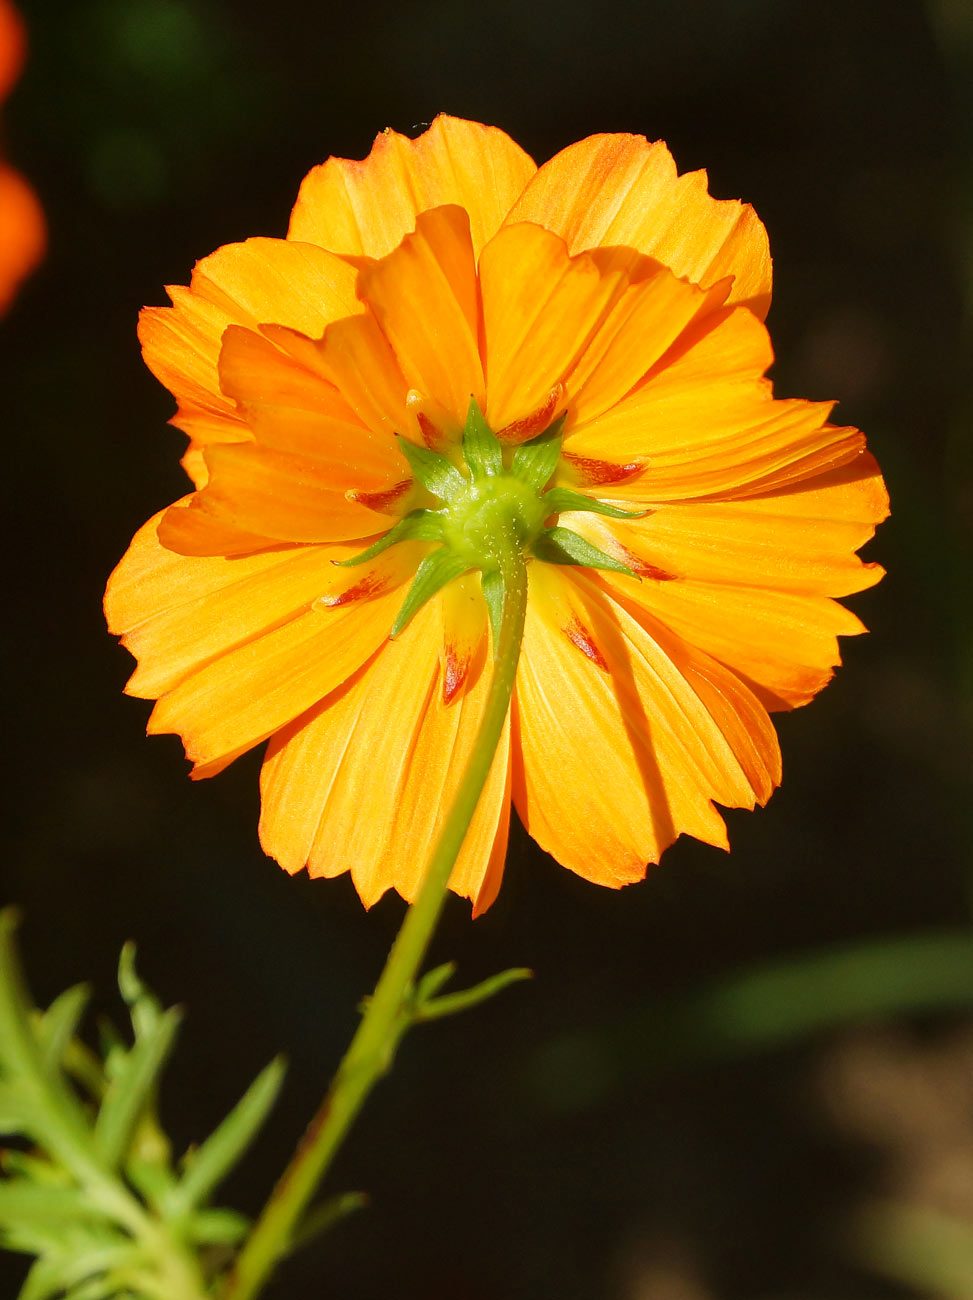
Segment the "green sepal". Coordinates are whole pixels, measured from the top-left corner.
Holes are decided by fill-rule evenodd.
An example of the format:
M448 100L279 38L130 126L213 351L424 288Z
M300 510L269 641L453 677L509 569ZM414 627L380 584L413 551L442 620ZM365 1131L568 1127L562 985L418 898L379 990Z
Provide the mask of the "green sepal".
M282 1084L286 1068L283 1058L277 1056L263 1069L227 1116L201 1146L185 1158L185 1175L165 1200L165 1214L176 1217L203 1203L239 1160L261 1127L275 1102Z
M589 512L608 517L621 519L626 518L634 519L644 517L649 512L645 510L634 511L622 509L565 488L558 487L552 489L542 497L543 504L548 507L551 514L567 511Z
M533 977L533 972L527 968L511 968L487 979L470 988L449 994L445 994L428 999L417 1007L414 1020L421 1022L436 1019L468 1009L486 1000L510 985Z
M541 534L533 544L532 552L535 557L547 563L566 565L573 565L622 573L633 577L637 576L631 568L594 546L572 530L559 526L554 526Z
M469 567L468 561L441 547L423 559L392 627L390 637L394 639L407 625L422 606L452 579L465 573Z
M448 458L426 447L421 446L400 435L397 440L398 448L408 463L414 478L436 497L448 502L467 486L468 481Z
M540 493L555 471L561 452L562 434L566 413L562 413L543 433L517 447L511 463L511 471L513 475L528 485L536 492Z
M499 570L482 571L481 578L482 593L486 604L491 629L494 648L498 642L502 614L503 600L503 579Z
M471 397L462 437L462 446L463 456L474 479L500 475L503 471L503 446L487 423L475 398Z
M348 559L334 562L339 567L352 567L368 562L394 544L410 540L441 541L443 536L441 516L436 512L423 509L416 509L407 514L379 539L362 552Z

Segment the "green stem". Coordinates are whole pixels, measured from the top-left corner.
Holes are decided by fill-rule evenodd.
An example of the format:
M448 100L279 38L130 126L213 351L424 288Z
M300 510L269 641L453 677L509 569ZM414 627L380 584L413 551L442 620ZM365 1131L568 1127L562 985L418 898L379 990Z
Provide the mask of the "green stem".
M241 1252L223 1295L223 1300L253 1300L282 1256L287 1253L301 1218L343 1140L376 1082L387 1070L410 1017L410 997L444 903L450 877L496 753L510 705L523 634L527 593L527 576L520 542L512 526L498 528L493 542L503 581L503 602L490 691L474 748L416 899L407 912L361 1022L326 1095L288 1166L272 1193Z

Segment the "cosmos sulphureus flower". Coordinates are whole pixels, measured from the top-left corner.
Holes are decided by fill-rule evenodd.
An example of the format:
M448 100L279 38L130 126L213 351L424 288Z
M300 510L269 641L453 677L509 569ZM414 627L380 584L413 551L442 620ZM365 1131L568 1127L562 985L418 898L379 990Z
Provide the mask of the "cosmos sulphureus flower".
M39 203L33 191L20 174L0 158L0 312L6 311L20 283L36 266L43 254L46 242L45 223ZM22 22L9 0L0 0L0 103L6 98L21 71L25 53L25 36Z
M565 867L611 888L637 880L681 832L726 848L726 827L716 808L763 805L780 779L780 754L769 712L805 704L826 684L840 658L836 638L864 628L835 598L875 584L883 571L854 554L888 511L883 481L859 431L830 423L831 403L775 399L765 373L773 358L764 319L771 293L767 233L749 205L710 198L704 172L679 176L666 146L634 135L596 135L569 147L539 168L502 130L442 115L415 141L387 130L363 162L331 158L303 180L286 239L256 238L222 248L196 265L189 287L169 288L172 306L143 311L140 332L147 364L179 401L174 422L191 437L184 463L196 489L144 525L108 584L107 619L139 662L127 691L156 700L148 731L180 734L197 777L211 776L263 741L261 844L287 871L330 877L349 870L366 906L392 887L411 900L473 743L490 676L499 587L486 542L497 518L511 522L528 565L528 612L510 717L450 884L482 913L499 889L512 802L530 834Z

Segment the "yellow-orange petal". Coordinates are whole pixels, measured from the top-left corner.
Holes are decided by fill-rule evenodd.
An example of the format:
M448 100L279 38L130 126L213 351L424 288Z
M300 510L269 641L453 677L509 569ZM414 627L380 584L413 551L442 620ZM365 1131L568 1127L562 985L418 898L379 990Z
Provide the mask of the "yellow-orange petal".
M328 447L321 456L293 455L248 443L229 444L214 443L204 451L209 475L206 486L195 494L188 510L209 515L230 527L284 542L325 542L367 537L382 529L382 519L347 495L349 489L373 487L365 473L358 474L346 460L328 458Z
M488 643L488 622L486 602L483 597L480 574L473 572L450 581L440 594L443 622L441 645L442 691L444 702L448 704L466 685L472 675L481 670Z
M585 254L570 258L562 238L532 223L505 226L484 248L479 261L487 387L486 417L492 429L500 430L546 406L553 391L572 370L629 284L627 259Z
M291 333L287 345L307 365L335 386L363 424L390 437L404 431L410 424L407 412L407 386L394 351L372 312L367 310L360 315L332 323L319 340L308 340L310 347L306 347ZM281 337L281 331L273 331L273 338Z
M7 309L23 279L33 271L42 258L46 247L46 225L40 204L33 190L19 173L0 161L0 314Z
M446 706L438 686L438 646L442 620L437 600L430 601L395 641L388 643L352 680L272 739L262 773L261 844L290 873L307 867L312 876L335 876L348 870L365 905L370 906L390 888L412 901L464 770L482 715L491 673L484 671ZM507 828L508 733L506 729L451 880L451 887L471 898L477 911L483 911L497 891Z
M561 522L640 573L664 573L674 578L760 587L810 595L839 597L863 590L881 579L881 566L864 562L854 553L872 537L876 526L888 515L887 496L876 463L868 454L834 472L806 479L788 491L727 501L672 502L655 505L643 518L610 520L583 513L564 514Z
M774 399L772 385L761 376L772 358L765 329L749 311L739 308L711 313L692 326L665 358L629 396L595 419L573 426L565 435L566 452L583 458L645 462L645 472L611 490L611 496L648 503L712 496L755 494L796 482L855 461L864 451L864 437L855 429L834 427L827 422L833 404Z
M458 206L443 206L418 214L415 231L405 236L398 248L360 271L357 291L372 309L395 353L409 389L433 396L446 410L456 430L462 429L472 394L483 407L484 381L478 345L479 301L476 270L468 214Z
M194 498L188 495L162 512L158 529L159 541L165 548L183 556L204 557L235 557L279 547L280 540L244 531L227 522L193 507ZM207 476L205 471L201 477L204 482Z
M586 878L615 888L643 877L645 870L681 832L726 848L725 828L711 801L734 807L764 802L779 779L779 751L770 719L750 691L727 670L653 623L651 632L585 578L533 565L530 572L531 596L517 685L515 731L514 801L530 834L561 863ZM565 609L575 625L571 636L565 625Z
M599 581L630 609L657 620L690 643L725 665L753 686L768 709L791 709L806 703L828 683L841 659L838 637L856 635L866 630L856 615L830 598L781 590L690 580L658 581L648 578L639 583L622 575L602 575Z
M342 259L315 246L276 239L256 238L221 248L195 265L189 288L169 286L172 308L148 307L140 314L139 333L146 365L177 399L178 410L173 422L201 444L216 440L235 441L249 437L232 401L221 392L217 369L222 336L229 324L241 325L253 330L265 322L286 326L318 338L329 322L360 312L362 307L355 293L356 270Z
M335 563L356 554L358 546L282 546L245 556L186 557L165 548L157 537L162 511L141 528L108 582L104 608L109 626L139 663L126 688L127 693L145 698L156 698L223 654L257 638L314 607L325 596L333 603L351 604L346 590L357 584L360 600L400 585L409 579L416 556L400 554L410 548L392 548L370 565L344 569ZM333 599L340 584L345 588L344 600Z
M403 596L398 587L335 609L314 606L272 629L221 654L185 678L158 700L149 721L148 734L179 733L188 757L201 768L195 775L210 775L213 764L245 752L291 722L350 678L387 638Z
M405 465L390 435L365 427L332 384L293 358L261 334L231 325L224 334L219 361L219 378L223 393L233 400L260 447L326 462L333 467L335 485L355 486L368 491L386 490L402 477ZM293 346L293 333L287 340Z
M244 556L186 557L163 547L157 537L162 511L144 525L109 579L104 603L109 630L120 636L139 664L126 689L128 694L154 699L219 655L263 634L309 608L331 579L334 558L344 558L349 548L284 546Z
M730 282L723 280L707 291L679 279L664 267L655 267L626 289L613 310L587 346L565 383L571 394L571 403L565 433L598 417L622 400L650 371L693 323L709 315L722 305Z
M664 142L649 143L643 136L602 134L587 138L562 150L538 170L507 217L508 222L534 221L563 236L572 254L596 247L628 246L661 262L679 276L707 287L728 276L735 277L729 301L746 306L762 319L770 306L771 262L766 232L751 206L737 201L717 201L709 196L704 170L677 176L675 164Z
M498 228L536 168L531 158L500 129L440 114L425 133L413 140L388 129L377 137L369 156L361 161L333 158L312 170L303 182L291 218L287 238L311 242L342 254L384 257L414 228L419 212L446 204L458 204L470 214L473 244L477 253Z

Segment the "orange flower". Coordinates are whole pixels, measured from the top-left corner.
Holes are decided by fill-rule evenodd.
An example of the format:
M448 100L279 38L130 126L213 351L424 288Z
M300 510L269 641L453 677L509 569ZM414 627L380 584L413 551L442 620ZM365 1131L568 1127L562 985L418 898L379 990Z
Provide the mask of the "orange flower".
M0 312L4 312L12 300L21 280L33 270L43 255L46 240L43 214L34 192L19 174L0 159ZM0 102L6 97L21 71L25 49L24 26L9 0L0 0Z
M191 437L185 463L197 490L145 524L108 584L107 620L140 663L127 691L156 700L148 732L180 734L197 778L211 775L269 737L262 775L261 844L289 871L329 877L349 870L366 906L392 887L411 900L468 755L489 683L493 580L476 541L497 502L516 522L529 563L529 607L511 717L450 885L483 912L500 886L511 799L531 835L565 867L612 888L637 880L681 832L727 848L725 825L715 808L762 805L780 780L779 747L767 712L807 703L840 662L836 638L864 627L832 598L872 586L883 572L854 555L888 511L883 482L858 430L829 424L831 404L775 400L764 374L773 357L764 324L772 279L765 231L750 206L710 199L703 172L678 177L666 146L636 136L598 135L571 146L539 169L501 130L442 116L416 141L386 131L363 163L332 158L304 179L285 240L259 238L222 248L196 265L190 287L169 289L173 307L145 309L140 332L147 364L179 400L175 423Z

